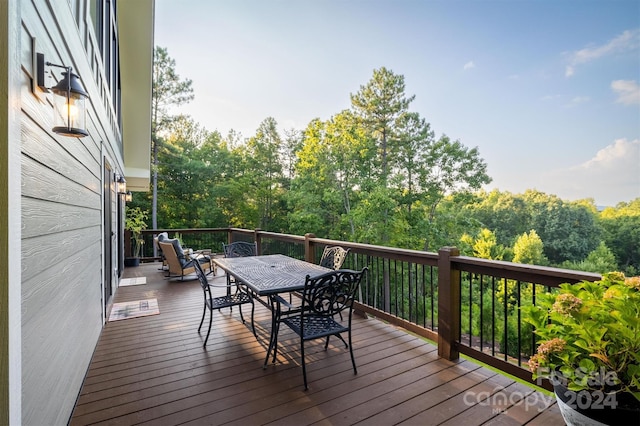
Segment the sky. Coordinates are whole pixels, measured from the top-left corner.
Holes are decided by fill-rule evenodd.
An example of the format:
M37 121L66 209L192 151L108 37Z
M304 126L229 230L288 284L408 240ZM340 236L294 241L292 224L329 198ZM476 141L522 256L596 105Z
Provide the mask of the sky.
M427 120L438 137L444 134L470 148L477 147L493 181L484 188L520 193L532 188L571 201L591 197L598 206L611 206L640 197L640 0L211 0L155 0L155 45L166 48L181 78L191 80L196 99L175 111L187 114L209 131L218 130L224 137L232 129L246 138L253 136L262 121L273 116L281 130L304 130L312 119L326 120L350 107L350 97L372 78L374 70L384 67L404 77L406 96L416 95L408 109Z

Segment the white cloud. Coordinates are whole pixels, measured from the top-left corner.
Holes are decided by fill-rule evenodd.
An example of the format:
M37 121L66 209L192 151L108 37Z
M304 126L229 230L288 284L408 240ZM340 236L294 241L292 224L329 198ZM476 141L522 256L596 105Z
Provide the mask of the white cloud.
M611 83L611 87L615 93L616 92L618 96L617 103L621 103L627 105L640 104L640 86L633 80L616 80Z
M566 68L565 75L567 77L574 75L576 66L582 64L613 54L627 52L635 50L640 46L640 27L639 29L627 30L605 44L600 46L587 47L569 54L569 63Z
M597 152L593 158L579 165L553 171L541 176L540 190L551 194L555 194L562 198L572 200L587 198L595 198L596 204L613 206L622 201L626 202L640 197L640 170L638 166L640 162L640 139L629 141L624 138L619 139Z
M577 96L572 99L569 103L564 106L568 108L569 108L577 106L581 104L583 104L590 101L590 98L585 96Z
M464 65L463 69L466 70L475 68L475 65L473 61L469 61Z
M575 71L573 66L567 66L566 68L565 75L566 77L570 77L574 75Z

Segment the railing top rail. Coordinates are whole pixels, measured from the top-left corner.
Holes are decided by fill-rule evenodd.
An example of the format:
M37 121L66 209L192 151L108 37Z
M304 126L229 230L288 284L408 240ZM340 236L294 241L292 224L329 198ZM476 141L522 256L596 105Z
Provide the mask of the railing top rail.
M319 238L309 238L312 243L331 246L336 245L346 248L350 248L352 252L377 256L383 254L385 258L404 261L428 264L433 266L437 265L438 255L437 253L416 250L396 248L391 247L349 242Z
M297 235L272 232L264 231L258 231L258 234L262 237L271 237L278 240L287 241L304 242L306 237Z
M463 256L451 256L452 266L457 269L463 271L488 275L494 275L503 278L519 280L525 282L556 286L563 283L575 283L583 280L594 281L601 279L601 274L580 271L525 264L494 260Z
M220 232L227 232L229 228L186 228L180 229L172 228L170 229L148 229L142 230L142 234L158 234L162 232L175 233L197 233Z
M252 230L241 228L227 227L229 228L222 228L229 232L234 232L246 234L253 234L257 231L256 230Z

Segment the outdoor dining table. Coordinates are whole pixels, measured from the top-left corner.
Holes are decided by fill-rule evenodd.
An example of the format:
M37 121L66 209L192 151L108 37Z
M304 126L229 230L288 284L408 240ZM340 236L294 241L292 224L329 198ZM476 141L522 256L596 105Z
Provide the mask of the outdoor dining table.
M276 322L280 313L280 304L285 301L281 298L281 293L289 293L303 290L307 275L313 277L331 271L330 269L311 263L280 254L270 255L254 256L227 258L214 258L213 262L236 280L241 285L246 286L257 300L270 309L272 316L268 355L275 344L276 333L275 335ZM265 303L259 296L267 296L269 303Z

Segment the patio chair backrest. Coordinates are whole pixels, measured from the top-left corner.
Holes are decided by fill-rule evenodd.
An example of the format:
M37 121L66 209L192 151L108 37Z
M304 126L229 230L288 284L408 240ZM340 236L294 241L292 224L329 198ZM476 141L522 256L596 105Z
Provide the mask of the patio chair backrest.
M211 297L211 292L209 284L206 275L199 262L193 262L194 269L197 277L198 277L199 282L205 293L205 300L208 296L209 300Z
M252 243L248 242L237 241L239 242L233 242L229 244L223 244L223 251L226 258L257 256L257 243L255 242Z
M307 276L304 289L302 295L302 315L333 317L346 309L350 309L349 316L350 318L355 294L367 270L366 266L361 271L347 270L339 270L331 271L321 275L313 277Z
M320 265L327 268L336 270L341 268L344 261L350 249L345 249L339 246L334 246L332 247L325 247L320 261Z
M159 241L158 243L161 249L169 267L169 270L175 273L182 271L183 267L183 262L179 258L176 252L174 244L170 241L164 240L166 241Z

